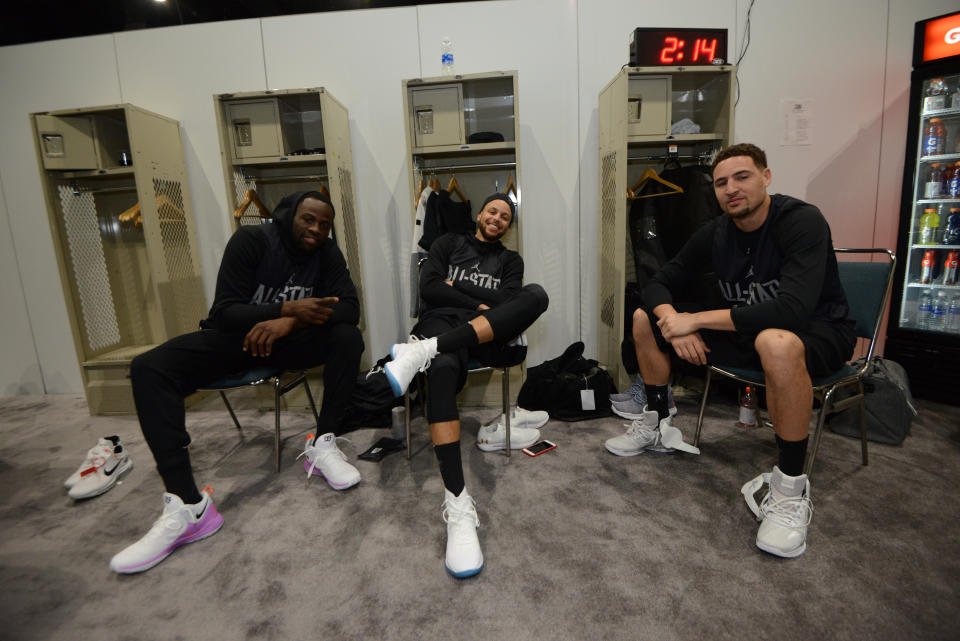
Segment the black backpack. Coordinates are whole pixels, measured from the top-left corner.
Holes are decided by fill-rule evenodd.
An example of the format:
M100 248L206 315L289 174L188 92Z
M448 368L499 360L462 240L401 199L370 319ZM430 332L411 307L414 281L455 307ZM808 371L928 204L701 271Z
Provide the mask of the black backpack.
M361 428L378 428L389 427L392 422L391 412L393 407L403 404L403 397L396 398L383 370L383 365L389 360L389 356L385 356L376 363L370 370L359 375L345 413L342 426L343 431L351 431Z
M546 410L552 418L567 421L577 421L605 417L611 415L609 396L617 391L609 373L598 365L597 360L583 359L584 343L576 342L567 348L561 356L528 369L527 377L518 395L518 406L531 411ZM581 400L581 390L593 390L595 410L584 410Z
M875 356L863 378L867 439L881 444L900 445L909 434L912 421L918 414L914 406L906 371L899 363ZM831 430L839 434L859 439L859 411L855 406L827 417L827 424ZM852 395L848 388L839 388L835 395L835 402ZM857 369L863 366L863 358L850 364Z

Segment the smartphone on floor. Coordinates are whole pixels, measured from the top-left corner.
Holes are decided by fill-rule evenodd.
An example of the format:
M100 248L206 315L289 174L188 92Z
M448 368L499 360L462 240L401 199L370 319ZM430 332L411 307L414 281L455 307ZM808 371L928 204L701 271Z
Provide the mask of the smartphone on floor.
M558 447L555 443L545 440L544 440L522 449L523 452L529 456L534 457Z

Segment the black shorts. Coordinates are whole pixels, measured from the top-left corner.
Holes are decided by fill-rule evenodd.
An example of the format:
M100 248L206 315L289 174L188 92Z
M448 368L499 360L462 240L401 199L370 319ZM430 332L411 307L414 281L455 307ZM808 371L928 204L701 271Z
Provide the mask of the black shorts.
M794 332L804 345L807 370L812 377L821 377L829 375L840 369L852 355L856 342L856 336L851 322L829 322L814 320L804 330ZM709 330L700 330L700 334L710 351L706 354L710 365L762 370L760 358L753 344L757 335L729 331ZM658 346L662 352L673 353L673 348L662 335L656 323L652 321L651 325ZM678 303L675 307L680 312L694 313L705 310L702 305ZM651 319L655 318L651 312L647 311Z

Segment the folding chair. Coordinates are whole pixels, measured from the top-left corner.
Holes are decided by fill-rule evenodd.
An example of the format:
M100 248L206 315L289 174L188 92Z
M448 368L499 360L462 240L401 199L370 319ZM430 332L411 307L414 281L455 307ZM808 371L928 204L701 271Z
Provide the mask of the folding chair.
M859 409L862 457L862 465L868 465L863 379L872 359L877 337L891 289L896 258L893 252L883 248L860 249L845 249L837 248L833 251L838 254L860 254L885 255L887 262L838 262L839 276L850 307L850 316L856 323L856 337L870 340L863 366L859 370L847 364L831 375L812 379L814 394L823 397L810 451L806 460L804 473L810 476L821 439L827 414L843 410L856 404ZM704 413L710 389L712 375L717 374L753 386L765 386L765 377L762 370L728 367L721 365L708 365L704 390L700 406L694 442L695 447L699 445ZM833 401L834 393L840 388L855 386L858 393L837 402Z
M225 392L231 389L263 385L272 385L274 392L275 434L275 463L276 473L280 472L281 452L280 423L281 397L302 383L306 392L315 419L319 430L319 417L312 394L307 381L307 375L305 371L295 371L293 380L285 384L280 381L285 371L281 368L261 367L251 369L242 374L224 377L205 386L201 390L208 391L218 391L225 404L236 427L242 436L242 428L230 403Z

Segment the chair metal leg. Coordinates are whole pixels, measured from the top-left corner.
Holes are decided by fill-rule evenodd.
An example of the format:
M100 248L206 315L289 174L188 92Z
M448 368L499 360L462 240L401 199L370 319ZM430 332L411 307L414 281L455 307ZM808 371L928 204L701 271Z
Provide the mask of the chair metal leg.
M862 456L862 465L866 466L868 463L867 442L866 423L866 416L864 392L862 381L858 379L858 392L860 397L858 405L859 407L859 420L861 440Z
M825 393L819 414L815 433L814 433L812 446L808 453L804 468L804 472L808 477L812 477L812 470L815 459L823 432L825 419L832 402L833 395L837 388L835 384Z
M220 396L225 404L232 419L238 431L242 434L242 428L228 399L224 391L219 389Z
M509 368L504 366L502 381L502 407L505 419L505 434L506 456L511 457L511 427L510 404L509 379Z
M704 415L712 378L712 370L708 367L705 380L705 385L699 411L696 430L693 445L698 448L699 445Z
M275 468L277 473L280 473L281 455L280 425L281 399L281 384L279 376L274 379L275 405Z
M412 455L411 448L411 410L409 388L404 395L405 419L406 456L408 461L411 460Z
M302 382L314 416L317 427L317 431L319 432L320 425L319 420L319 416L313 395L309 386L305 372L302 376Z

